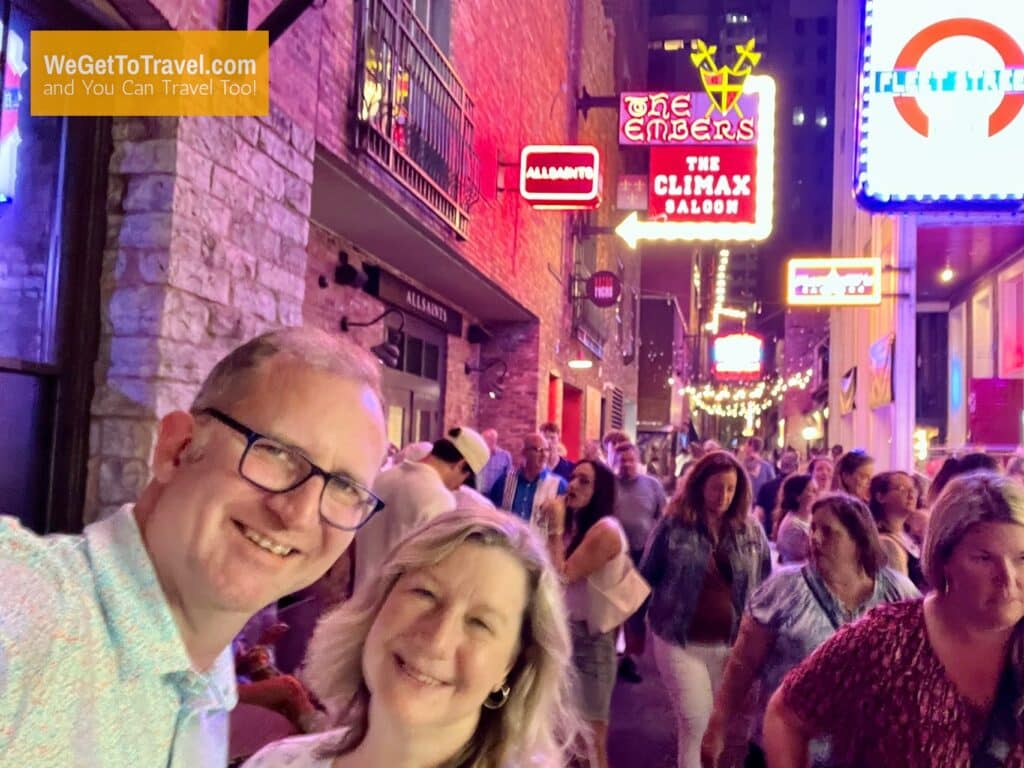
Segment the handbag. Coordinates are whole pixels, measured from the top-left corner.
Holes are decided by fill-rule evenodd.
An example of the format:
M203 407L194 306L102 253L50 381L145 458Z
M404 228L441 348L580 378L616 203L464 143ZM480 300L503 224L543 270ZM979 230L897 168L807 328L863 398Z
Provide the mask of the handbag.
M597 578L597 574L592 574L587 581L587 596L588 604L587 623L589 631L592 635L606 633L621 625L640 608L651 593L651 587L635 567L629 555L625 536L620 527L619 531L623 544L622 550L617 557L617 567L611 571L613 579Z

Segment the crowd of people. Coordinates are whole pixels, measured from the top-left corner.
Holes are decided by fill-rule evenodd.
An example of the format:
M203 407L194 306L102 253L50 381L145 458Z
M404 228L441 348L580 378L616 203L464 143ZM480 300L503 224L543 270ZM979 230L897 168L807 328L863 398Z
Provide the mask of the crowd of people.
M1023 767L1024 750L1024 469L980 453L948 460L930 481L914 473L877 468L871 456L856 450L802 461L792 450L771 461L756 437L732 453L711 442L697 446L667 482L646 470L638 447L621 431L588 443L575 464L563 454L557 424L543 424L510 453L493 430L454 425L436 442L389 449L377 363L345 339L305 328L271 332L240 346L216 365L189 408L161 418L149 481L136 502L74 536L42 537L0 517L0 756L10 765L221 767L232 761L254 768L606 766L613 687L638 682L647 640L673 712L680 768ZM352 560L351 593L320 617L296 675L279 670L272 647L287 629L269 609ZM294 735L246 752L232 752L230 712L239 702L279 714Z

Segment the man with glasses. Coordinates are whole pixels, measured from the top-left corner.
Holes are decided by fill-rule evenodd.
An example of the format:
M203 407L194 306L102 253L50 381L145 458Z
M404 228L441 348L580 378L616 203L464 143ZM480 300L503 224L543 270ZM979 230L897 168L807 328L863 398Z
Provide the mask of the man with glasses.
M81 536L40 537L20 527L14 518L0 518L0 751L5 765L159 766L198 768L227 764L227 713L237 701L231 641L257 610L316 581L349 546L355 531L383 506L368 488L387 448L377 361L349 341L313 329L293 328L265 334L237 348L213 368L188 412L178 410L161 418L152 461L152 478L136 502L89 526Z
M547 465L548 441L541 433L537 432L525 436L522 457L522 466L517 470L510 469L495 482L489 495L492 502L500 508L510 512L527 521L536 522L540 519L539 514L541 507L547 502L566 492L567 484L563 478L553 473Z
M457 504L454 492L461 486L475 487L477 474L484 468L491 455L484 437L471 428L459 427L448 431L447 435L434 443L429 454L418 461L407 460L379 474L373 486L374 493L385 502L388 514L379 516L359 531L356 537L354 583L356 589L374 575L375 570L394 546L419 525L444 512L454 510Z

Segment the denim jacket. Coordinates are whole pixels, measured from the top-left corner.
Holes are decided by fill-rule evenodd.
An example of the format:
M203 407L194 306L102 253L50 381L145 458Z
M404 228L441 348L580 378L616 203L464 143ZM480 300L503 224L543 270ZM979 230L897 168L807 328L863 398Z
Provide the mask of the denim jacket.
M665 641L684 646L712 553L712 541L694 525L673 516L663 516L650 536L639 570L652 587L649 620L652 631ZM744 609L750 596L771 571L770 553L767 538L759 523L752 518L748 518L743 528L737 531L730 530L720 544L723 554L727 556L733 573L732 596L735 616L731 636L734 641Z

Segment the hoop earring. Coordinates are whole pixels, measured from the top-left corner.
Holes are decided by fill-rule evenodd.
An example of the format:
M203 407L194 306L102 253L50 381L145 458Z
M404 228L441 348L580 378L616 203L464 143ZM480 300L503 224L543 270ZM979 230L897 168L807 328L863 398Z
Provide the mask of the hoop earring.
M510 687L507 685L503 685L496 691L492 691L482 705L487 709L496 710L502 708L508 700L510 693Z

